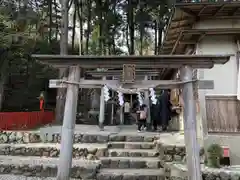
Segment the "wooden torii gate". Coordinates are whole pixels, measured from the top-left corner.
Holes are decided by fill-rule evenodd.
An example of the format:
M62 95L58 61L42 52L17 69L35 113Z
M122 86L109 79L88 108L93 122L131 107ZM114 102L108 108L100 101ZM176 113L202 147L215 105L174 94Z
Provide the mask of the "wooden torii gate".
M94 77L102 77L104 80L106 76L111 77L114 79L116 78L116 79L124 81L124 71L122 70L115 70L99 71L96 70L92 71L87 71L86 73L93 76ZM157 76L159 75L159 71L155 70L147 69L140 69L142 70L137 69L135 73L136 79L137 80L147 80L152 77ZM144 101L148 108L149 111L150 109L149 95L149 91L148 90L144 90L144 97L145 97ZM104 108L100 108L101 112L100 110L99 122L103 123L104 121ZM123 107L121 105L120 112L120 121L122 125L124 121L123 111ZM148 128L149 126L150 128L151 119L150 112L147 118L147 119ZM101 106L104 106L104 97L101 96L100 103ZM129 94L133 94L137 92L127 91L123 91L123 93ZM121 91L123 89L121 87L121 90L119 89L117 90ZM132 85L133 84L129 85L132 86ZM101 119L102 121L102 122L100 121Z
M168 86L169 82L159 81L156 85L170 88L175 87L182 88L183 92L184 110L184 131L186 148L188 173L188 180L200 180L202 179L201 175L199 150L197 142L196 123L196 110L193 92L193 84L194 82L192 74L192 68L212 68L216 64L224 64L229 60L231 55L169 55L147 56L81 56L63 55L65 56L57 55L34 55L32 56L43 63L59 67L69 67L69 73L68 80L64 82L67 83L67 93L65 106L63 126L62 128L60 156L58 171L57 180L68 180L72 163L72 155L73 139L76 115L77 99L79 86L85 85L86 81L80 79L80 68L118 68L130 62L138 68L176 68L180 69L181 78L181 82L170 82L173 83ZM106 84L111 82L103 81Z

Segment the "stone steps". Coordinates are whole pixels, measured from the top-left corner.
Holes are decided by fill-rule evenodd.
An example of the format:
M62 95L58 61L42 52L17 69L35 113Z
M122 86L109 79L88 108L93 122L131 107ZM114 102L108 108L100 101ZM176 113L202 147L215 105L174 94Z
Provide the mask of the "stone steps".
M157 151L153 149L108 149L108 156L111 157L157 157L158 155Z
M18 132L10 131L2 131L0 134L0 144L4 144L11 143L18 144L18 143L22 144L31 143L60 143L61 139L61 135L60 132L52 132L52 133L33 131ZM105 132L101 132L101 134L99 133L75 133L74 136L74 143L108 143L109 141L122 142L124 141L129 142L152 142L157 139L157 137L149 135L137 134L113 134Z
M152 149L156 147L154 146L156 146L154 142L128 142L125 141L121 142L109 142L108 145L109 148L118 148L133 149Z
M140 157L142 158L136 157L102 157L100 158L101 162L101 168L113 168L126 169L133 168L138 169L142 168L153 169L157 169L162 167L160 163L160 162L159 158L155 157Z
M0 174L7 174L24 176L39 177L56 177L57 173L57 167L59 162L58 158L42 157L38 157L30 156L26 157L20 156L0 156ZM79 159L73 159L72 164L71 174L71 178L84 179L92 179L96 177L97 172L98 172L101 165L100 166L100 161L87 160Z
M122 138L118 136L116 139L112 138L108 143L108 157L100 157L101 163L101 167L100 171L97 175L97 180L165 180L164 174L164 170L161 165L160 160L158 157L159 153L157 151L155 143L156 138L152 136L146 136L138 134L134 136L126 136Z
M59 157L60 151L60 144L58 143L30 143L26 144L0 144L0 155L22 156L36 156L55 157ZM104 156L106 151L107 151L107 144L89 143L85 143L81 144L74 144L73 147L73 158L83 158L92 159L90 160L98 159L98 157Z
M119 134L114 135L110 135L109 140L109 141L114 142L155 142L153 141L157 139L157 138L153 136L148 135L146 136L139 133L140 134L135 135L137 134L127 134L123 135Z
M61 141L61 133L47 133L35 131L18 132L8 131L4 131L0 133L0 144L10 143L14 144L18 144L18 143L22 144L27 143L60 143ZM110 137L108 133L99 135L100 134L86 133L83 134L79 133L75 133L74 136L73 141L74 139L74 143L106 143L108 142Z
M82 132L74 135L73 156L71 175L72 180L78 179L91 180L122 180L146 180L160 180L164 179L163 172L155 143L157 138L153 135L145 133L112 134L110 133L101 132L101 134L96 133ZM0 178L3 177L15 180L19 179L28 180L40 180L40 178L48 178L45 180L52 180L57 174L58 159L60 152L60 146L61 136L59 132L49 134L41 132L3 132L0 136Z
M164 171L163 169L107 169L104 168L100 170L100 171L97 175L97 180L165 180Z

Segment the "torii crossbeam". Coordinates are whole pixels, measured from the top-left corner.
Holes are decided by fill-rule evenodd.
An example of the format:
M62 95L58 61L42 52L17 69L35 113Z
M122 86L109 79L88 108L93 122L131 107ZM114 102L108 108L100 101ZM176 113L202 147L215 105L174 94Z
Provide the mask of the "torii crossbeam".
M118 79L122 77L123 71L121 70L111 70L103 71L99 71L93 70L95 71L87 71L86 73L93 76L94 77L113 76L112 77L118 78ZM142 68L141 70L137 69L136 72L136 76L139 77L140 80L142 77L148 76L152 77L150 76L158 76L160 74L159 71L156 70L146 69L143 70Z
M82 68L121 68L125 64L135 64L138 69L143 68L149 68L153 69L160 68L179 68L185 65L191 66L193 68L212 68L216 64L223 64L227 62L229 56L223 55L167 55L145 56L89 56L67 55L31 55L42 63L52 65L56 67L60 67L79 66Z
M188 168L192 175L191 179L199 180L201 176L199 150L197 143L196 124L196 111L193 93L192 72L192 68L212 68L216 64L224 64L229 60L231 55L171 55L143 56L72 56L64 55L66 56L56 55L34 55L32 56L43 63L52 65L58 67L70 67L68 79L69 82L80 82L80 68L121 68L124 64L128 64L130 63L135 65L137 69L144 68L180 68L181 80L188 82L183 84L182 88L183 90L184 112L184 130ZM62 180L68 180L70 169L65 167L71 167L73 139L75 119L76 119L77 98L79 85L73 83L67 85L67 93L65 106L63 126L62 128L60 157L59 168L58 167L59 174L63 177L58 177Z

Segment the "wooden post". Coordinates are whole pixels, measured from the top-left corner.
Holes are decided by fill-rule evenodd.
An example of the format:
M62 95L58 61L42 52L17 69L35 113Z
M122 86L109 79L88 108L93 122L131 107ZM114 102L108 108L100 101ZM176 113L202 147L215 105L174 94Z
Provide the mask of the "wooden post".
M147 124L148 130L151 126L151 118L150 107L149 94L149 90L145 90L144 93L144 104L146 104L148 113L147 120ZM146 76L145 75L144 80L148 80L148 76Z
M68 84L67 91L65 106L64 113L63 123L61 135L61 141L60 156L58 168L57 180L69 180L70 170L72 166L72 159L73 139L74 131L76 118L77 106L79 87L79 85L73 84ZM80 68L78 67L70 67L69 75L68 77L68 81L73 82L79 82L80 78Z
M188 173L188 180L202 180L201 174L200 163L200 159L199 152L200 148L197 142L197 138L196 117L196 105L194 100L193 87L192 81L191 83L187 83L183 85L183 90L184 112L184 131L186 150L187 161ZM181 68L181 73L180 71L182 81L191 81L192 79L192 68L188 66L185 66Z
M100 102L100 106L99 121L99 126L100 130L104 130L104 125L103 125L105 117L105 108L104 93L104 87L102 87L101 90ZM106 77L103 77L103 80L106 80Z

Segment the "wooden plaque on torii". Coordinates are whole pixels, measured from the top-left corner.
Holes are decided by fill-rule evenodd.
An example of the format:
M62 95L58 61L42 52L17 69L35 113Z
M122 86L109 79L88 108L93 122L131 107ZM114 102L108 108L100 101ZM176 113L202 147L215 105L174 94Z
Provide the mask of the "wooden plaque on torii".
M133 83L135 82L135 78L136 66L135 64L123 64L123 68L122 81L125 83Z

